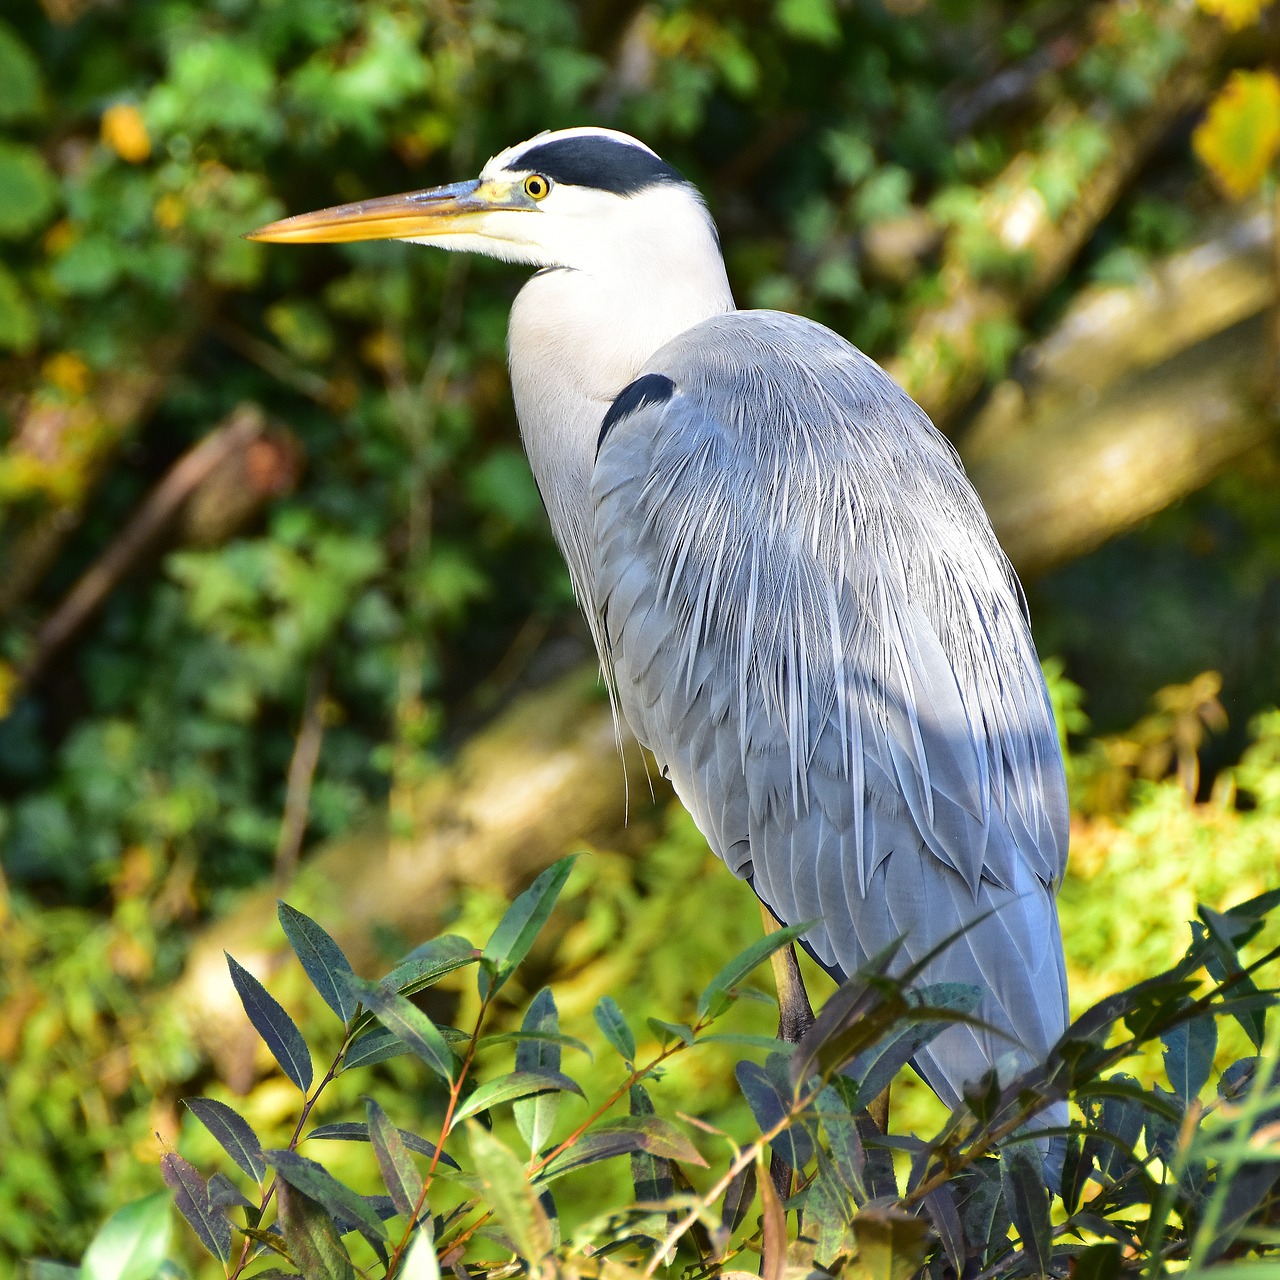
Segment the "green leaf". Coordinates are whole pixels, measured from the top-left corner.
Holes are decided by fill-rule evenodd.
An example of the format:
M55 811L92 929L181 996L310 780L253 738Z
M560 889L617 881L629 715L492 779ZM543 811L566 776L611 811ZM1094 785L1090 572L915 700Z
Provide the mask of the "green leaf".
M457 935L442 935L423 944L410 953L381 981L383 985L399 991L401 995L411 996L432 985L448 974L477 961L480 954L470 941Z
M249 1020L265 1042L284 1072L305 1094L313 1082L313 1066L310 1052L301 1033L289 1015L260 982L224 951L232 980Z
M580 1086L570 1078L558 1072L541 1070L525 1072L517 1071L479 1086L456 1111L456 1118L460 1120L490 1109L502 1103L550 1091L569 1092L585 1097Z
M560 1100L558 1091L549 1091L515 1101L513 1115L518 1129L533 1154L539 1152L553 1131ZM517 1073L545 1071L559 1073L562 1060L561 1046L556 1040L528 1038L517 1042L515 1061ZM530 1036L539 1035L555 1036L559 1031L558 1012L550 987L544 987L535 996L522 1022L522 1031Z
M1023 1142L1004 1147L1000 1154L1001 1179L1005 1201L1021 1243L1035 1274L1049 1275L1052 1252L1050 1201L1040 1158L1033 1148Z
M350 1022L355 1009L355 1003L340 978L353 971L340 947L320 925L282 900L278 904L278 916L283 929L304 970L319 994L345 1025Z
M743 1060L736 1065L735 1074L762 1134L772 1129L790 1113L792 1099L785 1096L763 1068L755 1063ZM770 1145L794 1170L801 1170L813 1156L812 1140L801 1123L794 1122L770 1140Z
M596 1124L543 1169L539 1175L539 1181L549 1181L573 1170L602 1160L643 1151L662 1158L706 1167L706 1162L684 1133L669 1121L657 1116L627 1116Z
M700 1020L709 1014L716 1017L729 1006L734 989L752 973L762 962L806 932L815 922L809 921L772 932L759 939L726 964L713 978L700 996L697 1006L697 1015Z
M405 997L378 984L347 975L343 979L356 1000L373 1014L385 1027L402 1041L444 1080L452 1085L455 1066L453 1054L441 1032L426 1014Z
M192 1097L183 1099L184 1103L243 1172L261 1184L267 1168L259 1139L247 1122L229 1105L213 1099Z
M167 1257L172 1223L169 1195L162 1191L125 1205L110 1216L94 1236L83 1257L81 1269L82 1280L151 1280Z
M36 314L17 279L4 265L0 262L0 348L25 353L33 347L39 334L39 326Z
M354 1141L370 1142L369 1128L365 1122L337 1122L320 1126L306 1134L304 1140ZM398 1129L398 1135L407 1149L433 1159L436 1154L436 1147L425 1139L405 1129ZM440 1152L439 1163L457 1170L459 1166L447 1152Z
M43 94L39 65L35 57L7 23L0 22L0 122L5 124L38 116L43 108Z
M1105 1241L1090 1246L1076 1256L1072 1270L1072 1280L1117 1280L1120 1274L1121 1248L1119 1242Z
M598 1001L594 1010L595 1021L608 1042L621 1056L629 1067L635 1062L636 1046L634 1035L622 1011L613 998L605 994Z
M410 1052L408 1045L398 1037L384 1027L378 1026L374 1030L356 1039L347 1050L340 1071L370 1066Z
M1161 1039L1164 1046L1163 1056L1166 1073L1173 1090L1185 1103L1197 1098L1209 1079L1217 1046L1217 1029L1215 1017L1205 1016L1181 1023L1162 1034Z
M631 1154L631 1171L636 1200L640 1202L664 1201L674 1195L675 1189L668 1161L645 1149ZM638 1083L631 1085L629 1093L630 1114L634 1117L650 1117L655 1114L653 1104L644 1086Z
M309 1280L355 1280L355 1271L331 1215L323 1205L286 1180L276 1185L280 1225L290 1258Z
M424 1227L415 1233L396 1273L397 1280L440 1280L441 1275L434 1242L429 1231Z
M487 999L503 986L514 970L524 959L547 920L572 870L577 855L570 855L559 860L543 871L526 891L518 896L504 915L485 947L478 981L481 999Z
M321 1164L286 1149L267 1149L264 1153L268 1162L287 1183L321 1205L331 1213L358 1225L362 1231L368 1231L374 1238L385 1239L388 1233L380 1218L362 1197L332 1176Z
M796 38L826 47L834 47L841 42L841 31L835 7L834 0L777 0L775 11L777 22L782 29Z
M411 1159L398 1130L391 1122L379 1104L371 1098L366 1098L369 1137L385 1185L398 1212L409 1221L413 1220L423 1193L423 1181Z
M25 236L39 228L53 211L57 193L55 181L39 152L32 147L0 140L0 237L16 238Z
M914 1275L926 1253L929 1224L926 1218L910 1216L894 1208L865 1208L854 1217L853 1227L858 1249L858 1258L842 1274L852 1280L905 1280Z
M531 1264L536 1264L550 1252L554 1244L551 1224L519 1160L496 1138L473 1120L468 1128L472 1158L482 1182L484 1198L493 1209L499 1224L510 1236L519 1255Z
M225 1264L230 1260L232 1247L231 1224L224 1214L212 1205L207 1184L201 1174L180 1155L170 1152L161 1157L162 1178L173 1193L176 1206L208 1251Z
M692 1028L686 1024L669 1022L651 1017L647 1019L648 1025L664 1046L673 1040L681 1040L687 1047L695 1042L695 1034Z
M26 1262L22 1280L83 1280L83 1273L81 1267L43 1259L33 1259Z

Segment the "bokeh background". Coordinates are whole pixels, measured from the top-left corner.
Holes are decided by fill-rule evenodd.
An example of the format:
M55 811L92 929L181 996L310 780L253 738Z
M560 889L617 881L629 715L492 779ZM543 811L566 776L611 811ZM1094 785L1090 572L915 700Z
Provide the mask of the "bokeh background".
M247 1037L220 956L228 946L325 1038L272 920L277 893L317 915L371 974L442 925L482 940L506 896L564 851L588 850L508 1015L543 981L554 980L567 1030L607 991L629 1009L683 1021L693 993L760 928L753 900L720 866L639 758L619 763L588 646L516 437L504 359L505 319L521 270L396 244L281 249L242 241L241 233L283 214L471 176L494 151L543 129L594 121L635 132L700 184L719 223L739 304L797 310L827 323L887 365L955 440L1024 582L1070 751L1075 833L1062 913L1077 1008L1180 955L1197 899L1223 906L1280 883L1280 486L1275 158L1280 142L1280 19L1265 0L200 0L9 0L0 21L0 1266L33 1254L74 1260L106 1212L159 1186L158 1158L169 1147L213 1159L177 1099L198 1090L233 1098L264 1133L288 1133L299 1099ZM734 1124L733 1054L673 1072L666 1102ZM400 1124L424 1108L401 1061L377 1068ZM899 1124L929 1104L907 1088Z

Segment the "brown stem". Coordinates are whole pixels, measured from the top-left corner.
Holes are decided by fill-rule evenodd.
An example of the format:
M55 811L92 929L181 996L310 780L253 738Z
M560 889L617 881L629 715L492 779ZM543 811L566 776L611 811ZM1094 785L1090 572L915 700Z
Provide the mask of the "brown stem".
M328 682L328 662L320 657L313 662L309 671L303 713L287 776L286 797L277 846L275 864L275 879L277 892L282 894L292 881L306 829L312 785L324 735L323 711Z

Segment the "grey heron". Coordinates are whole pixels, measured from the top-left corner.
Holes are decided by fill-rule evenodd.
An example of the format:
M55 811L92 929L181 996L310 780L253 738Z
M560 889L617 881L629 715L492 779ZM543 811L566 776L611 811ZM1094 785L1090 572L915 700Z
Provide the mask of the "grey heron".
M509 330L510 373L523 444L616 702L635 736L650 749L716 853L782 922L816 921L803 940L809 952L839 980L901 936L905 966L966 925L969 931L925 967L921 981L973 983L983 994L976 1014L994 1030L953 1025L917 1054L916 1067L948 1106L993 1064L1021 1067L1043 1058L1067 1024L1066 976L1055 899L1067 855L1068 813L1062 755L1019 586L955 452L918 406L872 361L831 330L798 315L735 308L712 216L695 188L642 142L606 128L578 128L543 134L495 155L475 180L288 217L253 234L257 240L309 243L393 238L537 267L514 301Z

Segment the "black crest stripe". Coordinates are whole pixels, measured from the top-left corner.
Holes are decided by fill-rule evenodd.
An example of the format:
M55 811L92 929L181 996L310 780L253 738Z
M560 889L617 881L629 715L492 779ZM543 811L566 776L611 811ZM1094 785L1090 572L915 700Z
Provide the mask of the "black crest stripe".
M608 433L618 422L648 405L662 403L671 398L675 390L675 383L665 375L650 373L641 376L626 386L614 400L604 416L597 442L597 455Z
M594 188L625 196L632 195L657 184L685 182L683 176L673 167L643 148L604 137L581 136L554 140L529 147L512 161L512 167L541 173L556 183Z

